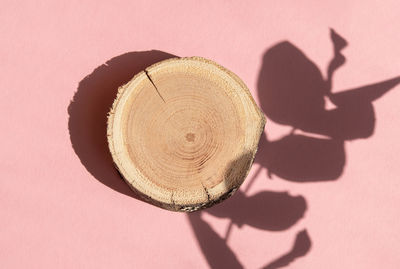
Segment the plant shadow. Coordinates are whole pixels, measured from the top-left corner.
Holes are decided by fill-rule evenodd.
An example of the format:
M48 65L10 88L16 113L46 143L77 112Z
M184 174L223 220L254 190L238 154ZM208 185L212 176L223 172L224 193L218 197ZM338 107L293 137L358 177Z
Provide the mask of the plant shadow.
M400 83L400 76L376 83L332 93L333 77L336 70L344 64L346 60L342 51L349 43L331 28L330 35L333 46L333 57L328 65L325 79L317 66L299 48L287 41L281 42L268 49L264 55L258 81L258 97L260 105L268 119L282 125L290 126L292 130L286 135L276 140L270 140L265 133L261 137L259 147L255 161L259 166L247 185L247 190L265 167L268 177L276 176L282 179L299 183L332 181L338 179L343 173L346 162L345 145L346 141L368 138L374 133L376 119L373 102ZM248 196L245 190L238 192L224 203L203 211L188 214L189 220L204 255L211 268L243 268L240 260L230 248L227 242L232 226L236 225L239 229L244 225L267 231L283 231L290 228L302 218L306 209L306 200L301 196L292 196L285 192L276 192L264 191ZM312 242L307 230L301 230L297 234L291 249L262 268L273 269L287 266L298 258L306 255L311 248ZM203 214L209 214L219 218L226 218L231 221L224 237L218 235L202 217ZM334 109L327 109L326 101L333 103Z
M288 229L304 217L307 208L307 204L305 198L301 196L293 196L286 192L262 191L252 195L246 195L246 191L238 190L232 197L224 202L198 212L190 213L187 215L195 236L210 268L244 268L239 258L228 245L228 239L233 225L241 228L245 225L258 229L276 232ZM268 269L273 268L279 268L274 265L288 264L297 258L306 254L311 247L311 241L306 230L299 232L292 250L269 265ZM225 234L225 236L221 236L213 230L212 226L201 217L205 214L208 214L218 218L228 219L230 222ZM242 158L240 157L236 160L232 161L227 171L237 166L237 162Z
M293 130L288 134L275 141L269 140L266 134L262 136L256 160L261 166L267 168L269 176L276 175L280 178L297 182L310 182L336 180L342 175L346 163L345 142L356 139L366 139L373 134L376 121L373 102L381 97L400 83L400 76L369 85L344 90L332 93L333 77L336 70L344 64L346 60L342 51L349 43L331 28L330 35L333 46L333 57L327 66L326 80L317 66L299 48L287 41L281 42L268 49L264 55L258 81L258 94L260 105L268 119L282 125L290 126ZM325 107L328 101L336 108L330 110ZM301 130L303 134L295 134L296 130Z

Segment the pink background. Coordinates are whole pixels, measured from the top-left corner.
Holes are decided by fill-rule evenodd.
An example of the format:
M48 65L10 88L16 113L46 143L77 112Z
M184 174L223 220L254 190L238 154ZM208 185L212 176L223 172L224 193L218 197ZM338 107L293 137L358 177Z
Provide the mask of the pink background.
M269 268L278 268L300 256L288 268L400 268L400 166L398 155L400 151L400 85L389 85L386 93L372 102L377 123L370 122L374 132L363 139L355 139L344 142L345 161L340 154L328 160L339 167L329 180L297 181L273 174L270 180L263 160L268 151L262 146L248 180L240 190L245 190L250 178L261 168L252 186L216 208L191 216L162 210L131 197L129 190L110 167L102 138L92 133L103 130L104 109L111 101L114 89L96 97L96 89L106 90L111 79L114 84L130 77L140 66L167 56L157 52L124 55L110 62L84 81L85 77L107 61L122 54L155 49L179 56L201 56L215 60L238 74L249 87L258 103L263 105L258 82L264 53L281 41L288 40L311 61L326 77L326 68L333 56L333 48L328 29L332 28L349 43L341 52L347 63L336 70L333 80L333 92L359 87L400 76L400 4L398 0L376 1L147 1L2 1L0 11L0 91L1 125L0 192L0 268L182 268L233 267L259 268L270 264ZM269 140L277 140L290 132L291 127L268 120L266 127ZM298 248L284 257L292 248L297 233L305 229ZM226 243L224 237L231 219L235 220ZM304 149L291 147L301 160ZM308 76L301 66L296 66L301 78ZM243 198L262 192L260 199ZM76 107L69 105L75 94ZM283 164L282 170L296 174ZM335 107L327 101L327 109ZM362 108L355 114L364 115ZM346 163L341 172L341 161ZM307 134L314 137L321 134Z

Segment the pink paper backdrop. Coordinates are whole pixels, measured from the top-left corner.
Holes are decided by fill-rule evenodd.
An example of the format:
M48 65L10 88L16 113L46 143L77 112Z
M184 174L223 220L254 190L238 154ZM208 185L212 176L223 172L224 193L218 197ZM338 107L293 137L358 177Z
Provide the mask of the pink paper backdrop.
M398 77L400 73L400 2L396 0L380 1L147 1L1 1L0 16L1 157L0 164L0 268L189 268L278 268L289 263L288 268L400 268L400 164L398 155L400 151L400 88ZM103 135L104 117L117 86L146 65L170 55L201 56L212 59L232 70L244 80L269 118L256 161L246 183L234 197L213 209L190 215L165 211L135 199L110 166ZM332 73L331 84L327 71L330 62ZM341 95L337 92L361 88ZM331 40L330 27L336 32Z

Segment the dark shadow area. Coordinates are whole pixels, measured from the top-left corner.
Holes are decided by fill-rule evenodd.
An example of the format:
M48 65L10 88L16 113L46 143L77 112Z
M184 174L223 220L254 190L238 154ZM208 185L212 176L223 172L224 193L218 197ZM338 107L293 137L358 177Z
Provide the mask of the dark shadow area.
M338 179L342 174L346 163L345 142L356 139L366 139L373 134L376 121L373 102L400 83L400 76L376 83L332 93L333 75L346 61L342 51L349 43L331 28L330 36L333 46L333 57L328 65L325 78L317 66L299 49L288 41L281 42L267 50L264 56L258 80L258 91L259 103L267 118L267 129L269 120L293 128L290 133L276 140L269 140L265 132L261 138L255 162L261 166L249 181L249 187L263 168L267 169L269 177L275 175L283 179L299 183L328 181ZM188 214L192 228L210 268L243 268L239 257L230 248L227 242L233 224L240 228L245 225L268 231L283 231L291 227L305 215L306 201L302 196L292 196L285 192L262 191L252 195L246 195L247 190L239 190L234 196L223 203L202 211ZM311 248L312 243L307 231L303 230L298 233L290 250L266 265L264 269L274 269L289 266L294 260L307 254ZM202 218L202 214L210 214L219 218L226 218L230 220L224 237L218 235L206 221ZM336 107L330 110L326 108L326 99ZM295 130L300 130L309 134L297 134Z
M216 233L208 223L201 218L201 212L188 213L189 221L195 234L200 247L211 269L212 268L230 268L234 269L239 268L243 268L235 253L231 250L226 241Z
M247 225L260 229L272 231L282 231L294 225L298 220L302 218L306 210L306 200L301 196L292 196L285 192L280 192L262 191L248 197L243 191L238 190L235 195L223 203L217 205L204 211L216 217L230 219L232 223L239 227Z
M138 197L121 178L114 166L111 155L108 149L106 131L107 115L116 96L118 88L129 81L133 76L152 64L165 59L171 58L176 56L160 51L152 50L154 51L132 52L115 57L98 67L81 81L75 94L68 108L69 120L68 125L72 147L82 163L89 172L98 180L109 187L121 193L137 198Z
M305 255L306 255L311 248L312 243L306 230L301 230L303 231L298 232L293 246L291 250L274 261L262 268L267 269L275 269L284 267L288 265L296 259Z
M315 138L303 135L290 134L278 140L272 141L268 141L264 133L260 140L259 148L260 152L257 157L256 162L258 162L268 169L269 175L273 174L284 179L296 182L307 182L333 180L338 178L342 174L345 162L344 141L339 140Z
M199 212L189 213L188 218L200 247L211 269L212 268L244 268L235 253L231 250L227 242L233 225L240 228L245 225L264 230L273 231L282 231L288 229L300 220L304 215L307 208L306 200L301 196L292 196L286 192L282 192L262 191L250 196L246 195L244 191L238 190L232 197L223 203L218 204L211 208L206 209ZM224 237L217 234L207 222L202 219L202 214L208 214L221 218L229 219L230 223ZM245 152L241 157L231 162L225 174L229 177L230 170L238 169L238 164L243 163L243 159L249 160L248 156Z
M326 80L316 65L299 49L288 41L281 42L266 51L258 79L258 93L260 105L268 119L280 124L290 126L294 129L291 133L278 140L270 141L265 134L261 139L256 162L267 168L270 175L274 174L284 179L299 182L309 182L334 180L340 177L345 165L345 141L369 137L373 134L375 126L375 114L372 102L376 100L400 83L400 76L377 83L332 93L333 76L336 70L345 63L345 58L341 51L348 45L347 41L331 29L331 40L333 44L333 58L328 64ZM321 139L305 135L293 135L296 129L316 135L322 135L327 139ZM337 107L329 110L325 108L325 98Z

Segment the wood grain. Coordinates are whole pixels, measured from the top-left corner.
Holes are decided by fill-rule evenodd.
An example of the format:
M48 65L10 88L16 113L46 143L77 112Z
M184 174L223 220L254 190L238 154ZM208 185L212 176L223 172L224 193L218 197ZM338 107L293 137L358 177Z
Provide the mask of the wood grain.
M243 182L251 167L265 123L264 115L257 106L245 84L232 72L213 62L199 57L169 59L152 65L133 77L131 81L119 88L118 94L109 113L107 131L109 147L116 166L127 183L150 203L174 211L193 211L211 206L229 197Z

